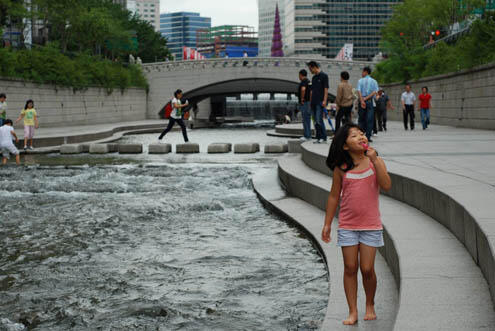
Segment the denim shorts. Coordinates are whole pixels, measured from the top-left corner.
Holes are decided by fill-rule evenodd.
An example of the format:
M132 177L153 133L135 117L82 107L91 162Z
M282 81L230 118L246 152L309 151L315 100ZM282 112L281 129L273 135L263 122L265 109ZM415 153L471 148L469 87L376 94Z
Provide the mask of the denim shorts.
M379 247L384 246L383 235L383 230L368 230L362 231L352 230L338 229L338 240L337 245L341 247L346 246L354 246L362 243L368 246L373 247Z

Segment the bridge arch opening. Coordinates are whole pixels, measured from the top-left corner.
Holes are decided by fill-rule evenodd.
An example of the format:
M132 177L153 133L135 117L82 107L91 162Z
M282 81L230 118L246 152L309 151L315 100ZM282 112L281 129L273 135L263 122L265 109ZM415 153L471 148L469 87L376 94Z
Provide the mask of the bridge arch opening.
M289 80L253 77L254 78L247 78L228 80L217 82L187 91L187 87L183 87L184 97L188 99L193 108L196 118L208 119L211 122L215 122L215 118L225 116L226 114L226 103L225 98L231 96L238 96L241 94L262 94L266 93L275 94L285 94L292 95L298 92L299 81L293 80ZM329 101L333 101L335 96L329 93ZM262 102L269 102L267 101L259 101Z

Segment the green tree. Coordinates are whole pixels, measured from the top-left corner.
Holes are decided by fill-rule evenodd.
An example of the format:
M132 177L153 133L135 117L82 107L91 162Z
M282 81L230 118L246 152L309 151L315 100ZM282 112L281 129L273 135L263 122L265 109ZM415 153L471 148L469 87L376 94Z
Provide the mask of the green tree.
M385 61L378 65L374 75L380 78L380 82L404 81L416 79L428 74L428 69L433 73L446 72L447 68L454 70L465 65L462 61L454 59L448 53L448 61L437 61L436 57L442 55L442 51L448 49L452 52L460 53L456 50L452 50L446 45L438 46L440 50L428 51L423 48L429 41L431 32L437 30L445 30L454 23L462 21L476 8L484 5L483 0L461 0L457 1L447 0L406 0L401 4L397 5L394 9L394 14L387 24L382 29L382 38L381 47L384 54L389 58Z
M155 31L151 24L145 21L141 20L135 16L131 18L128 26L134 28L136 31L138 45L138 49L135 55L141 58L144 63L149 62L162 61L167 58L171 59L171 55L166 45L167 43L166 39L159 33Z

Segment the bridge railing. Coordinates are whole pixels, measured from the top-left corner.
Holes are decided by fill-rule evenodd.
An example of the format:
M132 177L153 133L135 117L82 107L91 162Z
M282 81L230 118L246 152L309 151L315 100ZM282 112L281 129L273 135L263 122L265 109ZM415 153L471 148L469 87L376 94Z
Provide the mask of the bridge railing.
M307 58L299 58L283 57L279 58L269 57L252 57L248 58L222 58L199 60L176 61L166 62L159 62L143 64L144 71L150 73L154 71L181 71L222 68L245 68L246 70L260 68L278 68L276 67L285 68L289 67L300 68L307 68L306 63L315 59ZM328 70L338 68L344 70L353 70L357 67L362 68L366 66L374 66L375 62L353 61L344 61L329 59L316 59L322 70Z

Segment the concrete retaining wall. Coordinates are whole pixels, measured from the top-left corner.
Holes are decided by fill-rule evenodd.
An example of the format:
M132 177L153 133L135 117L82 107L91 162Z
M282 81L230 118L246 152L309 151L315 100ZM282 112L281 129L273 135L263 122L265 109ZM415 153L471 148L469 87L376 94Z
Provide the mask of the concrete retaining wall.
M27 100L33 99L38 114L40 126L47 127L56 127L123 122L142 120L146 119L147 101L147 94L145 89L133 88L126 89L123 93L118 89L109 94L105 88L91 88L81 91L75 91L71 88L57 87L53 85L29 83L18 80L0 79L0 93L6 93L8 106L7 117L15 120L19 115Z
M495 98L495 63L482 66L475 68L454 73L425 78L411 83L412 90L418 96L423 86L427 86L432 97L431 114L431 123L443 125L481 129L495 129L495 105L493 101ZM388 111L388 120L402 120L402 114L400 98L404 88L404 84L390 84L381 86L390 97L392 104L396 107L396 111ZM420 121L420 113L416 110L416 122Z

